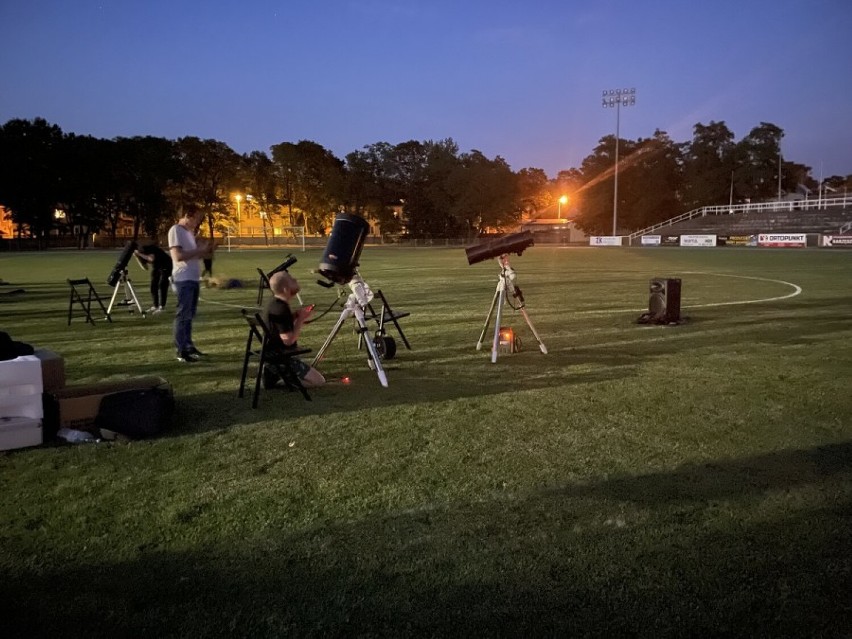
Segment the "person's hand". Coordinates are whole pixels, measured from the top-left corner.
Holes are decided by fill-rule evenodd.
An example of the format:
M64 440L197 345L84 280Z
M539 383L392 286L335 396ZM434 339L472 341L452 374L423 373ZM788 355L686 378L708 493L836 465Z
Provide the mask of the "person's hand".
M296 312L302 320L306 320L312 316L315 308L315 303L307 306L299 308Z
M215 245L211 242L207 241L201 241L197 243L198 257L205 258L211 257L215 249Z

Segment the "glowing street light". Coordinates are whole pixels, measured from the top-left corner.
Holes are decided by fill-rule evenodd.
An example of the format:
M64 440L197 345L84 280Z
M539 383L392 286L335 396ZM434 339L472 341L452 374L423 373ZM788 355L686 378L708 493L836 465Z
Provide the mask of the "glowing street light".
M562 220L561 213L561 209L563 205L567 203L569 199L567 195L562 195L558 200L558 219Z
M236 201L237 205L237 210L238 222L240 222L241 218L241 207L242 195L238 193L234 197Z
M617 119L615 143L614 187L613 206L613 224L612 235L617 236L617 209L618 175L619 149L620 108L622 105L627 106L635 106L636 88L629 89L603 90L603 108L612 107L616 108L617 114Z

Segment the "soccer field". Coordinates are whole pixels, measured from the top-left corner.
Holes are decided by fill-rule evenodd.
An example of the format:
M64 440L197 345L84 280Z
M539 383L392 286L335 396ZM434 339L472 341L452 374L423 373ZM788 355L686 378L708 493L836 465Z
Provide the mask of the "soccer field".
M198 364L177 363L171 343L171 312L142 318L121 307L92 327L77 312L68 327L69 278L89 277L108 303L112 291L105 284L118 252L0 253L0 294L19 287L25 292L0 296L0 327L16 339L63 355L68 385L152 374L164 376L174 388L178 408L173 428L161 438L136 442L46 446L0 454L0 591L12 635L318 636L524 636L844 636L852 626L850 541L852 494L852 252L803 249L608 249L533 247L512 259L530 318L549 352L542 354L521 313L504 306L502 323L520 335L522 350L490 360L491 325L482 350L475 349L495 292L499 270L495 260L468 266L463 250L366 247L361 257L362 277L408 317L400 321L412 351L397 336L398 357L384 362L390 386L382 388L348 321L317 366L332 381L306 402L296 392L262 391L258 409L236 395L247 331L239 311L257 303L257 267L270 270L285 260L286 250L219 251L215 275L244 282L244 288L204 288L195 327L196 344L210 356ZM315 284L320 251L298 252L290 272L302 282L302 300L329 312L305 328L300 344L318 350L340 314L337 292ZM684 323L674 326L638 325L635 320L648 308L649 279L680 277ZM129 275L144 309L151 305L146 273L132 263Z

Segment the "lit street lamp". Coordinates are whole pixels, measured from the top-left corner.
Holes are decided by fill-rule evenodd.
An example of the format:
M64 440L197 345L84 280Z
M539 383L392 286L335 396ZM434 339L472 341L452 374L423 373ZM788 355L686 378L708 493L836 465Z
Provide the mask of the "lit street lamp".
M241 194L237 194L234 196L237 203L237 209L238 223L240 222L241 218L241 206L242 196Z
M567 195L563 195L559 198L558 203L558 219L562 220L561 213L561 209L563 204L567 204L568 200L568 196Z
M629 89L603 90L603 108L611 107L615 107L617 112L617 120L615 142L614 188L613 205L613 224L612 235L616 237L617 231L617 205L618 183L619 146L620 124L620 108L622 105L627 106L631 106L635 105L636 88Z

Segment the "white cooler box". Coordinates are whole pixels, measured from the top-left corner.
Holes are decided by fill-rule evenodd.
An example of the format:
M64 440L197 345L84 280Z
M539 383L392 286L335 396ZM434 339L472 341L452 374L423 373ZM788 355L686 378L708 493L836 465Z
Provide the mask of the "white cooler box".
M0 450L8 450L41 445L43 441L42 420L23 417L0 417Z
M43 407L42 396L43 386L40 359L35 356L23 356L12 360L0 361L0 450L40 445L43 441L42 430Z

